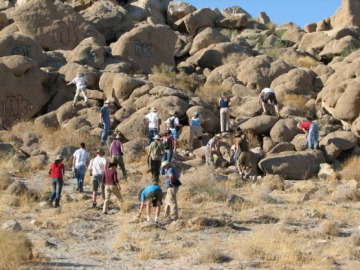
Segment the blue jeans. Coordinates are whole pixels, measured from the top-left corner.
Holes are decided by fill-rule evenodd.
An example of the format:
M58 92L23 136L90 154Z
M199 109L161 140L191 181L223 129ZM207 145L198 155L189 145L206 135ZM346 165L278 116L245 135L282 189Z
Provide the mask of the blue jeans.
M167 149L169 150L165 150L165 153L163 157L162 156L162 161L166 161L171 162L173 155L173 149ZM161 175L165 175L165 171L163 167L161 167L160 171Z
M49 198L49 201L52 203L55 198L55 207L61 206L59 204L60 200L63 183L63 179L59 178L51 178L51 182L52 192Z
M153 140L154 136L158 134L158 129L156 128L149 128L148 134L148 138L147 145L150 145Z
M312 123L309 130L308 139L307 137L308 148L312 148L316 149L318 148L319 130L318 125L316 123Z
M85 165L81 165L75 168L75 182L80 191L83 191L83 187L84 179L86 171L86 167Z
M106 142L106 141L108 137L109 132L110 124L109 122L105 122L104 120L103 125L103 129L101 135L101 142Z

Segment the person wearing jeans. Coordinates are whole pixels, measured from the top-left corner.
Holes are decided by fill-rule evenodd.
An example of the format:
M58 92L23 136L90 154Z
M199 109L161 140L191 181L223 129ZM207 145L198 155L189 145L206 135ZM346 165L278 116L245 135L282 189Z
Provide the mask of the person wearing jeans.
M162 156L162 161L167 161L170 163L172 160L174 149L174 143L175 139L172 136L172 134L170 130L168 130L167 134L161 137L161 141L163 142L165 151L163 157ZM160 172L161 175L165 175L165 171L163 167L161 167Z
M63 179L65 168L64 170L64 165L62 164L62 160L63 160L61 156L57 156L54 163L52 163L49 170L49 174L51 178L51 182L52 192L49 198L48 203L52 208L53 204L54 198L55 200L55 207L60 207L60 202L61 194L63 183Z
M157 111L156 107L152 107L150 113L149 113L144 117L143 121L144 125L148 128L148 138L147 145L150 145L156 135L158 135L160 128L160 119L157 113Z
M76 192L77 191L83 192L83 184L87 166L88 166L89 162L89 154L85 149L85 143L80 143L80 149L76 150L73 155L73 160L72 171L74 172L75 176L75 182L77 186Z
M103 107L100 110L100 119L99 121L102 126L103 126L103 130L101 134L101 145L104 145L106 142L109 134L110 124L110 109L109 107L111 102L110 100L106 100Z
M306 134L308 149L318 149L319 144L318 139L319 141L319 128L317 124L313 122L309 121L303 121L303 122L298 124L297 127L300 130L304 131Z

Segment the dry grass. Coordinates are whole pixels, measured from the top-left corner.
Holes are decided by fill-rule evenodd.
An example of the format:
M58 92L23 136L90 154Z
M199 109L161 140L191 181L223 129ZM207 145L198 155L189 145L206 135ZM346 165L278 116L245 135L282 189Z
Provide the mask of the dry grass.
M19 269L22 264L29 263L33 259L32 246L31 242L28 240L23 232L4 231L0 231L0 258L1 256L0 265L0 269L7 270Z
M217 105L219 99L221 95L221 92L224 91L224 90L220 84L213 84L211 85L204 85L200 87L199 88L196 92L196 95L209 102L215 105Z
M291 94L287 94L286 96L285 94L281 102L284 106L288 106L297 108L303 111L305 110L305 105L308 100L303 96L301 95Z
M178 72L173 71L172 68L163 64L159 66L154 66L152 69L152 74L149 78L150 81L155 84L158 84L170 87L171 86L181 90L187 93L190 92L194 93L196 89L197 89L199 85L199 81L195 79L195 77L191 75L187 75L182 69Z
M340 173L342 179L345 180L356 180L360 185L360 165L359 167L360 161L360 157L356 156L349 158L344 164L343 170Z

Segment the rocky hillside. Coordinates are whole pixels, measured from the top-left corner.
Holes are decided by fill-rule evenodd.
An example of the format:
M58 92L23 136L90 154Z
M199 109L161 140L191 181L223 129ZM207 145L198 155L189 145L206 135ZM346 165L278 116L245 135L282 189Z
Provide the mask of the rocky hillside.
M180 222L164 225L163 230L177 232L182 246L190 257L201 241L210 226L219 241L225 241L224 230L239 233L249 230L261 238L269 228L258 227L242 228L241 224L285 224L278 236L282 238L291 231L308 240L306 229L317 228L313 235L335 237L355 235L354 246L349 247L349 257L333 256L335 263L327 262L335 268L337 260L348 266L349 261L358 263L359 245L357 241L359 182L357 163L360 150L360 81L357 77L360 66L360 3L356 0L344 0L334 15L319 22L306 25L303 29L293 23L275 26L264 11L255 19L240 7L230 7L224 10L198 9L187 3L164 0L95 1L91 0L15 0L0 2L0 142L1 194L6 202L0 216L2 224L11 216L23 222L24 231L35 233L31 238L40 257L54 261L70 251L59 244L63 238L69 248L72 240L77 243L76 251L83 255L77 258L71 254L65 267L115 267L118 258L112 244L110 255L89 252L97 258L88 265L82 261L89 259L81 240L96 241L90 234L98 232L96 222L101 221L110 226L113 220L88 211L85 205L91 198L73 193L70 172L64 194L64 209L55 212L41 203L48 189L47 168L56 155L63 155L67 166L80 142L85 141L92 154L100 145L99 110L106 99L111 99L111 135L120 134L127 153L123 156L131 179L125 185L125 197L128 201L124 213L127 236L119 236L118 249L137 253L143 263L126 262L129 268L143 267L147 260L155 256L154 265L161 266L160 260L173 260L176 253L168 257L162 253L155 255L143 245L134 235L145 229L147 238L161 239L156 250L179 238L168 239L160 232L158 236L148 236L159 228L144 228L131 217L135 212L137 189L149 182L144 158L146 141L143 119L152 107L156 107L163 124L169 116L169 110L176 110L183 126L180 137L180 151L174 156L174 163L184 174L184 192L181 198ZM204 168L204 146L192 151L185 150L189 139L189 121L196 110L200 113L205 142L220 130L217 101L222 91L227 91L231 97L230 121L232 130L240 128L246 131L251 141L251 160L254 174L258 176L258 183L243 183L230 162L233 134L227 134L219 146L224 157L215 159L217 168L215 175ZM273 267L284 264L271 249L257 253L255 245L253 255L239 256L218 249L214 251L220 258L214 262L196 257L186 263L185 268L197 264L230 262L229 268L248 267ZM320 126L320 151L307 151L305 135L297 130L296 124L306 119L314 121ZM274 88L279 102L281 118L263 114L257 96L264 87ZM81 101L72 106L76 86L67 85L80 71L88 78L89 105ZM314 260L320 266L321 262L305 254L303 242L298 254L292 254L290 267ZM338 211L347 207L353 222L323 212L334 200ZM49 232L60 252L44 251L42 240ZM213 184L204 190L195 184L196 171L202 172L202 176ZM318 228L325 217L335 229L319 233ZM182 235L187 231L200 230L194 242ZM291 211L309 219L303 223L289 215ZM284 209L289 216L285 218L280 213L281 204L287 205ZM192 210L187 201L204 206ZM111 237L99 244L107 249ZM266 178L277 179L274 184L266 184ZM320 212L315 205L325 200ZM310 247L318 252L320 248L313 242ZM64 235L54 235L54 229L59 229ZM86 233L86 220L92 224ZM236 243L229 237L229 248ZM344 241L338 238L328 245ZM304 208L303 204L308 201L313 203ZM283 243L288 249L294 243ZM275 203L277 211L269 210ZM118 233L115 226L110 232Z

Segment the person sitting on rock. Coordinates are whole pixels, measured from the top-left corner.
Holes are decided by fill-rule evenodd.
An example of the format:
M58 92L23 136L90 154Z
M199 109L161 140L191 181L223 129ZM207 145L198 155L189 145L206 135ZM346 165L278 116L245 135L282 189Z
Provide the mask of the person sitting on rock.
M199 113L200 112L196 111L190 122L190 131L189 148L192 149L193 149L193 144L194 138L196 135L198 139L201 147L203 146L202 134L203 136L201 125L201 121L199 117Z
M146 209L147 219L148 223L150 220L150 209L151 203L155 208L156 206L155 219L155 224L158 224L159 220L159 217L161 209L163 193L161 187L159 186L157 181L154 181L153 185L149 185L140 191L139 195L141 202L140 209L138 214L137 217L140 218L144 207L146 204Z
M248 140L244 132L243 134L239 134L240 138L238 142L238 147L241 152L237 161L237 167L239 172L240 178L242 178L249 179L250 175L251 168L250 161L250 152Z
M222 138L220 134L216 134L213 138L209 140L207 144L205 149L205 153L206 165L211 167L214 168L214 160L213 156L215 153L214 149L215 149L218 157L222 157L222 155L219 148L218 143Z
M182 125L181 125L178 117L177 116L177 111L173 110L170 111L170 116L165 122L165 124L168 130L170 130L173 138L174 138L174 152L176 152L177 146L177 141L179 138L179 132Z
M77 87L73 102L73 105L74 107L81 90L86 106L88 103L88 98L86 90L86 87L88 83L88 81L87 79L82 72L78 72L76 77L71 81L68 83L66 84L68 85L72 84L76 84L76 88Z
M275 110L278 116L280 117L279 109L278 104L276 97L275 92L272 88L264 88L260 93L258 97L259 104L261 101L261 103L263 110L263 114L268 114L267 105L269 102L274 105Z
M298 123L297 126L298 129L304 131L306 135L308 147L310 149L318 149L319 144L318 139L319 141L319 129L318 125L314 122L310 121L303 121L302 123Z

